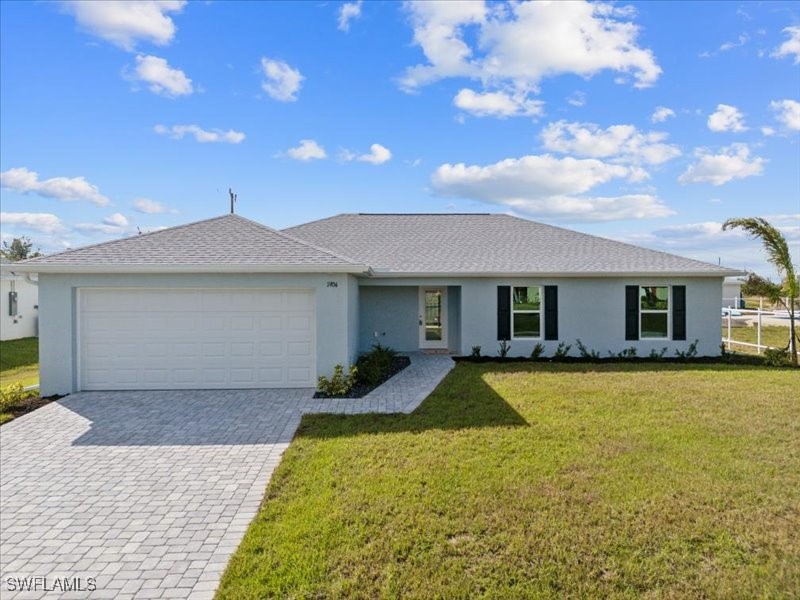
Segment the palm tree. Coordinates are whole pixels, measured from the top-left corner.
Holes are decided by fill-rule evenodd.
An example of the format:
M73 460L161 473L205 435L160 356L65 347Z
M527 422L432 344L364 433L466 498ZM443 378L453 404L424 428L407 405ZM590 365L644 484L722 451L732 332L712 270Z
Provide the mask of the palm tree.
M723 231L732 228L739 228L744 230L750 237L762 239L767 255L768 262L772 263L783 278L782 286L765 280L764 293L773 301L784 305L789 313L790 323L790 334L789 347L792 363L798 366L797 347L798 338L795 329L794 304L800 292L800 287L791 258L788 245L783 235L763 217L753 217L751 218L738 218L728 219L722 226ZM788 303L783 299L787 297Z

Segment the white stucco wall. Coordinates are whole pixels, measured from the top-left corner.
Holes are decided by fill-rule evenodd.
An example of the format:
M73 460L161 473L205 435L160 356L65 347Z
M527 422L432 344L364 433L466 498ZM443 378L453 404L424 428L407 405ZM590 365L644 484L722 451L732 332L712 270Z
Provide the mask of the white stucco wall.
M571 355L578 355L575 341L578 337L587 348L596 350L605 357L610 350L613 354L635 345L639 356L647 355L651 351L667 347L667 355L674 356L675 350L686 350L691 342L698 338L698 356L717 356L720 352L720 306L722 291L722 277L704 278L666 278L643 278L424 278L406 279L382 278L362 279L361 286L403 286L440 285L461 286L460 309L461 332L459 354L468 354L473 346L481 345L483 355L496 355L498 351L497 330L497 285L558 285L559 340L572 345ZM686 324L687 341L657 340L625 341L625 285L685 285L687 306ZM527 356L538 341L545 345L545 355L552 355L559 342L542 340L512 340L509 356ZM371 297L386 298L390 292L386 288L377 294L362 294L362 315L368 312L366 304ZM395 312L402 312L401 307L394 302ZM409 305L408 311L416 310Z
M34 284L27 281L24 276L14 276L4 272L0 282L0 340L9 340L36 336L38 332L38 287ZM13 288L17 293L17 316L13 317L9 315L9 293Z
M350 328L356 326L352 320L353 303L348 300L354 295L352 277L342 274L300 275L244 274L149 275L66 275L40 274L39 281L40 386L43 395L66 394L76 390L75 361L77 349L76 320L76 289L85 287L194 288L215 288L224 287L232 289L261 288L284 289L291 288L314 289L316 298L317 375L329 375L338 362L348 367L355 354L354 348L357 332ZM328 282L336 282L336 287L328 286Z

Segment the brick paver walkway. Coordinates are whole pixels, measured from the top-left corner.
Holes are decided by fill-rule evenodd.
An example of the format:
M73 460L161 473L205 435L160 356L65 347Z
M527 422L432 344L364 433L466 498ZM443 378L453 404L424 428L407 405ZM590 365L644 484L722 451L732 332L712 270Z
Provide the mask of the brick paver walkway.
M270 477L305 412L409 412L417 407L454 365L450 357L415 354L409 367L363 399L313 400L311 390L259 390L78 393L55 402L3 426L0 430L0 596L4 598L211 598L228 561L257 510ZM79 576L86 587L87 578L95 578L95 592L43 592ZM38 579L39 591L11 592L8 578L38 577L47 577L46 583Z

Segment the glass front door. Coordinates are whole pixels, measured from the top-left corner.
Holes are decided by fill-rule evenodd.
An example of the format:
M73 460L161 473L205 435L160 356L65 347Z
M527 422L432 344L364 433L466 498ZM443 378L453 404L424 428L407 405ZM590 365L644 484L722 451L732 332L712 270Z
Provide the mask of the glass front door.
M447 348L446 319L446 288L420 288L420 313L419 317L420 337L420 348Z

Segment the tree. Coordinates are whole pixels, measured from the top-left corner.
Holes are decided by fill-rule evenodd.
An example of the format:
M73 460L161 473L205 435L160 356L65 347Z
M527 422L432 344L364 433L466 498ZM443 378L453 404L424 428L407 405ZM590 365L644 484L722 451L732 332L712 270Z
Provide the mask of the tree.
M3 242L3 246L0 250L0 256L10 261L14 262L43 256L39 249L32 251L33 244L29 238L23 236L19 238L14 238L10 244L6 241Z
M800 292L800 285L786 240L779 230L770 224L766 219L760 217L728 219L723 225L723 231L728 229L735 228L743 229L750 237L761 239L767 254L767 259L776 269L783 278L781 285L774 283L764 278L758 278L758 286L760 291L774 302L782 304L788 310L790 321L790 336L788 348L791 354L791 360L794 365L798 366L797 347L797 336L795 325L794 306Z

